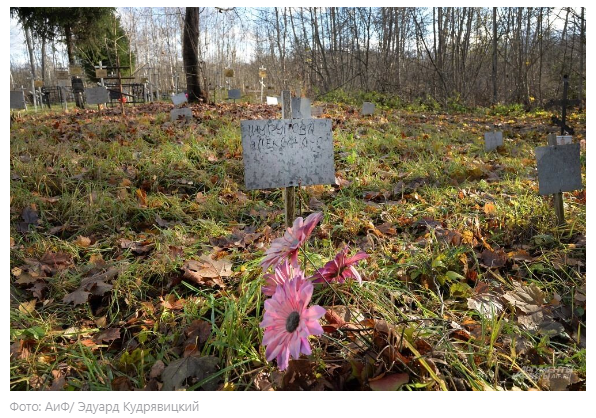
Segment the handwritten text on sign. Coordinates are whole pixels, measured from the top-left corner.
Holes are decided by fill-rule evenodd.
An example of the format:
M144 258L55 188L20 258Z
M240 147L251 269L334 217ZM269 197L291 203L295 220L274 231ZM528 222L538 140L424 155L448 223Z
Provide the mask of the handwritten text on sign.
M335 178L335 172L333 156L333 143L331 131L331 121L327 119L281 119L279 120L261 120L241 121L241 127L244 165L245 171L245 185L247 189L260 189L277 188L301 185L334 184Z

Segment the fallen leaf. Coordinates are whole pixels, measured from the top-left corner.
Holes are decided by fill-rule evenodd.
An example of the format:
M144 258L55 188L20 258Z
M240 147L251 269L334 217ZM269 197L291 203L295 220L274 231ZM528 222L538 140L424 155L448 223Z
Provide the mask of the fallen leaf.
M185 305L186 301L185 299L177 299L176 295L172 294L168 294L165 299L161 297L160 298L162 301L161 305L165 308L172 310L179 310L183 309L184 305Z
M26 315L31 315L36 312L35 310L35 306L37 302L37 299L33 299L29 301L21 303L18 308L18 310L22 313Z
M97 343L101 343L103 341L109 342L120 338L120 334L121 330L120 328L110 328L103 331L94 338L94 339Z
M129 378L125 376L118 376L111 381L111 386L112 390L117 391L129 391L133 390L133 387L131 383Z
M494 215L496 212L496 208L494 204L489 202L487 203L485 203L483 210L486 215Z
M487 268L499 268L504 267L507 261L507 256L504 251L500 249L496 251L488 250L490 249L486 249L480 254L481 265Z
M550 367L543 370L538 381L538 384L545 389L552 391L566 391L568 386L579 382L580 380L576 372L566 367Z
M396 374L387 374L379 378L371 379L369 381L369 385L372 390L377 391L394 391L398 390L401 386L409 382L409 375L406 373L400 373Z
M545 296L541 289L534 283L532 283L528 286L526 286L516 283L513 291L508 291L502 297L507 300L511 306L518 308L523 312L527 314L541 310L542 306L545 302Z
M213 287L217 285L223 288L225 285L222 278L231 276L232 272L231 268L232 264L228 259L224 258L217 260L212 259L210 256L201 256L199 260L187 260L182 267L184 273L182 277L194 281L195 283Z
M192 322L189 326L185 328L184 332L187 338L187 342L198 342L199 344L203 344L207 341L211 334L212 326L210 322L198 319Z
M179 359L172 362L164 369L161 375L163 384L162 391L178 390L184 386L186 381L189 386L206 378L217 371L219 359L213 356L198 357L192 356ZM205 390L215 390L218 385L216 378L204 384L201 388ZM187 382L188 379L193 379L189 382Z
M150 373L150 378L157 378L161 375L165 368L165 364L161 360L157 360L152 367Z
M58 370L52 370L52 374L54 378L54 379L51 386L49 390L52 391L60 391L64 389L65 381L65 374L64 374Z
M138 203L139 201L140 206L144 207L147 206L147 193L142 189L136 189L135 193Z
M40 261L45 264L57 270L65 269L73 265L73 259L71 254L63 253L54 253L48 252L42 257Z
M75 244L85 248L89 246L91 243L91 239L87 237L83 236L78 236L76 240L75 239Z
M137 241L137 242L122 238L119 242L121 248L125 249L129 249L137 255L143 255L147 254L153 250L155 246L155 244L148 240L142 241Z

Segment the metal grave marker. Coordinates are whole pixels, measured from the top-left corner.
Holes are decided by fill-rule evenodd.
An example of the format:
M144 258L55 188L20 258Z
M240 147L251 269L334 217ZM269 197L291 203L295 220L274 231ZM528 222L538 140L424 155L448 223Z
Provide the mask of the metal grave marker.
M108 90L104 87L96 87L92 88L86 88L85 90L86 102L89 104L98 104L96 105L103 104L109 102L109 97Z
M321 106L313 106L315 107L311 107L311 116L314 117L319 117L323 115L324 111L323 107Z
M362 115L370 115L374 114L375 110L375 104L370 102L364 102L363 105L362 111Z
M580 144L570 144L568 145L560 145L537 147L535 150L538 172L539 186L539 195L547 195L562 192L583 189L581 177L580 152Z
M495 131L493 132L486 132L484 135L485 147L485 151L491 151L495 149L500 146L503 146L503 136L501 131Z
M236 100L241 98L241 90L239 89L232 89L228 90L228 99L232 99Z
M55 71L56 79L59 80L66 80L69 78L69 74L68 70L57 70Z
M37 88L43 87L43 80L35 80L34 83L34 87Z
M192 110L189 108L184 107L182 108L178 108L171 110L170 115L170 117L171 121L175 121L179 119L180 117L184 117L186 120L191 119L192 119L193 115L192 114Z
M275 120L253 120L241 121L241 129L244 167L245 171L245 187L250 190L287 187L300 185L335 184L335 171L333 155L333 144L330 119L277 119Z
M298 97L296 98L292 98L291 109L292 107L292 119L311 119L311 113L310 100L307 98L302 98Z
M184 103L188 101L187 96L186 98L186 93L183 92L175 95L171 95L171 99L174 105L179 105Z
M556 137L557 145L567 145L572 143L572 136L570 135L559 135L557 136Z
M24 92L22 91L10 91L10 108L13 109L26 109L26 105L25 101Z
M267 106L268 105L278 105L278 98L276 97L267 96L266 99Z
M83 70L81 66L75 65L74 66L70 66L69 71L70 69L70 74L73 76L80 76L83 74Z
M95 73L96 78L107 78L108 76L108 74L107 69L97 69L96 68Z

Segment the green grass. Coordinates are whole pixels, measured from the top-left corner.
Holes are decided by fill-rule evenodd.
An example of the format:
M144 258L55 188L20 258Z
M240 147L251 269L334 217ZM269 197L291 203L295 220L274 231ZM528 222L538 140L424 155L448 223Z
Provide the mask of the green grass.
M20 113L11 126L11 345L11 390L40 390L49 388L61 374L67 390L111 390L124 383L131 389L158 388L162 378L150 374L159 360L167 365L184 355L189 327L199 319L209 324L210 333L196 348L201 356L216 356L220 369L206 379L185 382L192 391L214 381L219 389L256 390L258 379L266 379L279 390L275 363L266 362L259 324L263 316L262 273L259 263L271 240L283 234L283 203L280 190L244 191L239 119L276 116L277 109L244 103L193 109L201 118L190 123L169 122L169 105L159 103L127 109L127 115L52 111ZM351 106L328 103L326 112L334 119L335 169L349 185L307 187L299 192L305 216L312 196L325 205L324 218L308 243L304 263L309 273L324 265L346 243L371 255L357 267L367 279L361 287L356 283L316 287L312 302L324 306L345 306L362 322L357 331L344 329L312 339L313 353L308 364L314 377L301 382L303 388L368 389L368 381L384 373L408 373L409 381L402 390L468 390L549 388L528 371L533 367L570 367L585 389L586 353L577 336L585 333L585 304L576 294L585 284L585 247L577 240L586 235L586 207L579 194L565 193L567 225L557 228L550 197L538 196L533 149L547 140L542 128L550 116L544 112L524 113L514 106L452 114L437 113L436 105L420 103L413 112L395 98L362 94L357 100L376 101L379 107L374 117L344 116ZM491 319L468 307L467 299L481 283L502 297L518 283L534 283L543 291L545 304L560 300L547 308L561 313L564 334L548 335L529 330L518 322L519 313L508 307ZM209 253L230 260L233 272L221 290L181 279L183 263ZM109 266L120 269L110 291L75 306L62 300L86 278ZM47 272L41 281L45 286L31 313L20 304L34 299L32 285L15 283L21 276L36 273L35 263L49 253L67 254L73 263ZM503 124L505 147L489 154L483 150L482 133L497 123ZM251 226L258 235L253 241L216 248L216 240ZM511 253L504 266L490 269L484 266L481 253L489 247ZM40 218L25 234L19 224L27 206ZM585 114L571 114L580 138L585 136ZM102 331L119 328L118 339L99 340ZM163 301L184 299L184 306L171 308ZM392 330L388 335L377 327L384 320ZM512 259L523 249L532 260ZM125 248L124 239L147 249ZM80 236L91 240L82 246Z

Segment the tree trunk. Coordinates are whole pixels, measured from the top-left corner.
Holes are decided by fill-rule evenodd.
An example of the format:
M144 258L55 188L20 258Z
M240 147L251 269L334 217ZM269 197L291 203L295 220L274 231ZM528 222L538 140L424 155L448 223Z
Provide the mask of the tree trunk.
M583 109L583 87L584 71L585 37L585 28L584 7L581 8L580 31L580 61L578 93L579 105L580 110Z
M26 27L24 27L27 48L29 56L30 66L30 70L32 78L35 79L36 77L35 66L33 50L33 43L31 35L31 31Z
M202 101L206 102L207 98L201 88L199 71L200 71L198 55L199 27L199 8L195 7L187 7L184 23L184 27L182 47L183 63L186 76L188 99L189 103L198 103Z
M497 8L493 6L493 15L492 19L493 29L493 43L492 72L493 94L493 105L497 105L497 54L498 50L497 49L498 45L497 32Z

